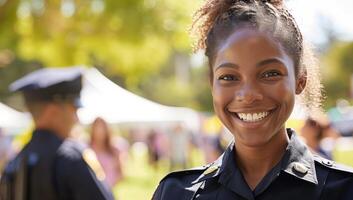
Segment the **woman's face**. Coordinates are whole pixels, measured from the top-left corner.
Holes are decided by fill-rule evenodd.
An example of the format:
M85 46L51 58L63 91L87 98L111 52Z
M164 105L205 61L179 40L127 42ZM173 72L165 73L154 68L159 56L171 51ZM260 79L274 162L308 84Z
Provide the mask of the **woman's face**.
M104 122L100 121L96 121L96 123L94 124L92 128L93 128L92 135L93 133L92 137L94 138L95 142L102 143L104 142L106 137L107 137L106 134L107 134L105 128Z
M303 87L297 87L300 81L296 81L293 60L282 50L281 46L265 33L261 33L257 31L248 29L244 29L235 32L226 40L221 44L215 57L213 67L213 75L211 83L214 107L216 113L226 127L232 132L236 139L236 141L248 146L257 146L266 144L281 133L285 134L285 129L284 124L290 115L294 105L295 94L300 93Z

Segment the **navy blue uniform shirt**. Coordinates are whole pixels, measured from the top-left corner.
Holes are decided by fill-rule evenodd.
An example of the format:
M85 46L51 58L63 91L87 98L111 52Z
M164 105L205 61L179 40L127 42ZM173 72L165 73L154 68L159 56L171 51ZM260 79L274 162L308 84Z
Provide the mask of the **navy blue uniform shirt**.
M29 142L14 160L10 162L5 171L1 181L0 199L9 200L25 199L28 200L110 200L114 198L108 189L97 178L94 172L84 160L82 154L83 148L75 142L70 140L62 140L53 133L45 130L35 130L32 138Z
M307 200L353 200L353 169L336 164L332 161L311 154L307 147L302 143L292 129L287 130L290 140L285 153L281 160L260 182L253 191L250 189L235 161L235 147L233 143L228 147L222 156L213 163L203 167L171 173L162 179L158 187L153 196L153 200L211 200Z

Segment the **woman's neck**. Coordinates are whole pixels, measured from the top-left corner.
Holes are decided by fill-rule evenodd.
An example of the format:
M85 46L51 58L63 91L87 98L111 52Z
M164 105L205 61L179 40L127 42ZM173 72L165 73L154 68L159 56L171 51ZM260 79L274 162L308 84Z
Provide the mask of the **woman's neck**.
M252 190L255 189L256 186L269 171L280 161L284 154L286 148L288 144L289 139L285 131L284 133L278 133L267 143L261 146L251 147L236 143L236 149L235 153L236 161L246 181Z

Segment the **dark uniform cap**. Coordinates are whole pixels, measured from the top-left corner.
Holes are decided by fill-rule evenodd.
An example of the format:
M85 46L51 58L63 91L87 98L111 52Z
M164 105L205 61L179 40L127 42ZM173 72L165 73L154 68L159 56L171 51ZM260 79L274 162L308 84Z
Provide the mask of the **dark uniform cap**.
M14 92L19 91L23 92L26 102L60 102L69 101L73 102L76 106L81 107L80 98L80 93L82 86L82 80L83 68L79 67L70 67L68 68L47 68L38 70L24 76L16 81L10 85L9 89Z

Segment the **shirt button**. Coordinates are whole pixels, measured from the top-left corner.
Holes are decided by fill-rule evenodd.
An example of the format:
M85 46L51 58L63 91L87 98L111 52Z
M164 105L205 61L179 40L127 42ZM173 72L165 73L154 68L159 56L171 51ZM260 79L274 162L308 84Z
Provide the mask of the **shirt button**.
M302 174L306 174L308 172L308 168L303 164L298 162L294 162L293 169L294 170L297 172L301 173Z

